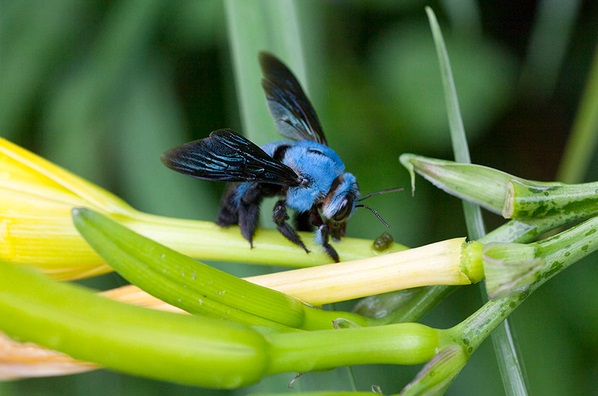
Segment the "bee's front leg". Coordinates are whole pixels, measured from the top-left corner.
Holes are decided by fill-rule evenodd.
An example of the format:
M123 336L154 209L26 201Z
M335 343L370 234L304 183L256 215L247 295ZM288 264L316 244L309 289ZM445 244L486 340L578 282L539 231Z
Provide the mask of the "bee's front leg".
M275 205L273 211L273 220L277 226L277 228L287 239L303 248L308 254L309 251L304 244L296 232L287 222L289 218L286 208L286 200L281 198Z
M311 224L317 227L314 233L316 243L322 245L328 255L336 262L340 262L339 256L335 249L329 244L329 229L327 225L323 220L315 207L310 211L310 218Z

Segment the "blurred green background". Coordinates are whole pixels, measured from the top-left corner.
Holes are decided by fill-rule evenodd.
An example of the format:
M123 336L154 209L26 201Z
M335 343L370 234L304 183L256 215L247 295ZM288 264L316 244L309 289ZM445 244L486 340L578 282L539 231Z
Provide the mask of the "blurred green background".
M304 1L298 3L311 96L331 145L357 177L363 193L396 186L409 186L407 174L398 161L399 154L409 152L452 160L449 135L436 55L423 6L430 5L439 17L447 43L474 163L491 166L529 179L555 180L598 41L598 4L593 1L402 1ZM214 220L223 185L195 180L167 170L158 159L163 150L226 126L243 132L238 110L224 8L221 1L86 0L0 0L0 134L118 194L139 210L163 215ZM528 376L531 395L598 394L598 269L593 255L548 283L524 303L510 319ZM418 179L415 198L407 191L368 200L391 225L389 232L402 244L415 246L466 234L460 202ZM102 370L84 375L0 383L0 395L127 394L245 394L262 390L285 390L291 376L282 376L254 387L231 392L219 392L139 379ZM504 395L491 343L487 342L473 357L449 391L448 395ZM478 287L461 288L422 320L428 324L446 328L459 322L482 304ZM385 393L398 392L415 374L420 367L369 366L353 368L357 389L369 390L371 384L380 385ZM386 230L370 213L361 210L349 222L348 235L372 239ZM321 389L329 389L332 373L307 375ZM585 180L598 180L598 158L589 162ZM485 214L488 230L502 224L502 218ZM115 275L102 278L102 288L123 282ZM277 136L273 124L269 133L273 141Z

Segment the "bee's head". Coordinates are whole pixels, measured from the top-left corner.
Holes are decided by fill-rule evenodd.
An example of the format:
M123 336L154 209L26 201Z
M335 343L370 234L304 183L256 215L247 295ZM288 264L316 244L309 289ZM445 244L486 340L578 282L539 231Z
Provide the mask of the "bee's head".
M349 173L345 173L335 179L328 194L324 200L321 208L322 214L327 220L330 232L334 239L338 239L344 235L345 227L346 222L352 215L355 210L360 194L358 185L355 176Z

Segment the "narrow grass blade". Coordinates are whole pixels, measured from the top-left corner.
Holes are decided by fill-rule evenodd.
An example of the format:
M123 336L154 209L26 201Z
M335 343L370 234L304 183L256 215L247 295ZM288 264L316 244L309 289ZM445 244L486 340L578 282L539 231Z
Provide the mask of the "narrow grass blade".
M438 56L443 84L451 134L456 162L471 163L462 119L460 113L458 99L446 48L438 22L432 10L427 6L426 11L429 19ZM525 384L524 373L520 364L515 344L512 342L513 338L509 330L508 323L506 319L496 330L492 336L493 343L505 389L508 395L527 395ZM478 239L484 236L485 232L481 214L481 210L478 206L464 201L464 211L469 237L473 239ZM482 285L482 292L484 299L488 298Z
M595 51L593 62L586 85L572 129L571 135L562 158L559 171L557 176L557 180L567 183L577 183L583 180L584 174L592 158L598 139L598 96L598 46Z

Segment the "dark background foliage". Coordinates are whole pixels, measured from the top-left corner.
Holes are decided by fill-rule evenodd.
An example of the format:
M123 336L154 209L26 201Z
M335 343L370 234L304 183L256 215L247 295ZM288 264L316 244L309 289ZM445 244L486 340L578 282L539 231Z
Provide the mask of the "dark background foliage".
M308 20L304 27L311 96L331 144L358 179L364 193L410 183L397 158L403 151L452 160L448 128L436 57L423 6L432 5L440 19L446 39L474 163L491 166L529 179L555 180L596 47L598 8L594 1L454 2L301 1L300 14ZM213 220L223 185L192 180L173 173L162 166L158 158L165 149L227 126L242 132L236 99L223 4L215 0L144 1L90 0L21 1L1 0L0 5L0 134L111 190L140 210L171 216ZM511 318L527 371L531 394L590 394L598 388L598 273L593 256L551 281L527 301ZM418 179L415 198L407 192L373 198L370 202L391 225L390 232L402 244L414 246L466 234L460 202ZM0 383L0 394L212 394L208 391L162 383L102 371L75 376ZM447 394L504 394L491 345L488 341L474 356ZM481 305L478 287L462 288L423 320L439 328L455 325ZM416 374L418 367L367 366L354 369L357 388L366 391L371 384L381 385L384 392L396 392ZM385 229L370 213L358 212L349 224L348 235L373 239ZM596 180L598 165L595 159L588 166L586 180ZM503 219L486 214L488 230L502 223ZM325 390L328 376L313 374ZM116 275L101 280L105 284L120 282ZM287 376L269 382L286 384L291 378Z

